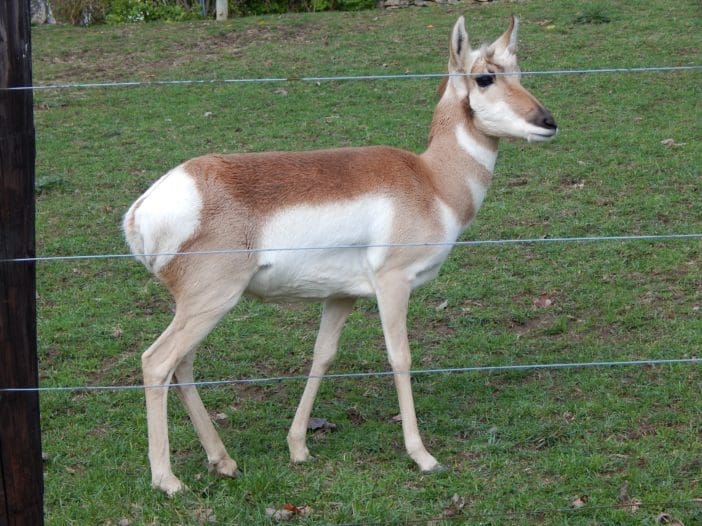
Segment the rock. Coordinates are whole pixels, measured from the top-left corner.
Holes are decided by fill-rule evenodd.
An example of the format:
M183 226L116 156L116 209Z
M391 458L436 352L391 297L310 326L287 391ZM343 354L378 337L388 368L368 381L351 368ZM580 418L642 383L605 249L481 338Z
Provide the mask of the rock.
M49 4L49 0L31 0L30 6L31 12L31 23L34 25L51 24L55 24L56 21L53 15Z

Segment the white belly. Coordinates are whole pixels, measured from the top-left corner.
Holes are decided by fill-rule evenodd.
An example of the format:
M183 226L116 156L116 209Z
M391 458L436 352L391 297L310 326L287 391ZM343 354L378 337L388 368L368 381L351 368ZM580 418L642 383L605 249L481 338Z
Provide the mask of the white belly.
M316 205L300 205L282 210L268 219L263 227L258 249L274 249L262 252L258 256L259 271L252 280L247 290L251 294L268 298L324 298L332 296L368 296L373 294L372 276L384 261L388 248L367 248L367 245L378 245L387 244L391 237L394 215L394 205L389 198L382 196L365 196L361 198L332 204ZM344 248L320 250L320 247L347 247L360 245L365 248ZM286 250L299 248L303 250Z
M406 249L398 256L399 251L388 246L397 243L395 233L398 228L394 204L390 198L382 196L365 196L357 199L328 205L304 205L288 208L273 215L264 225L258 248L273 250L260 252L258 258L258 270L247 288L247 293L263 298L278 299L320 299L337 296L366 297L375 294L375 277L379 270L393 265L389 258L399 257L403 262L400 269L413 288L427 282L435 276L450 250L450 245ZM446 205L439 202L437 208L439 213L442 233L428 238L420 235L424 228L413 229L418 237L405 241L418 243L429 242L454 242L461 228ZM324 249L320 247L341 247L332 249ZM422 221L418 218L413 218L418 224Z

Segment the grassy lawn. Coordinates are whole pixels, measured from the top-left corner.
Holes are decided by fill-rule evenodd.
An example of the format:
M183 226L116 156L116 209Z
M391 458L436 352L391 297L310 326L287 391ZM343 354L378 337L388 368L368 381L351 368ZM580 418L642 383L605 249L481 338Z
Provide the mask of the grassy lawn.
M304 383L297 381L205 388L200 392L243 476L231 481L208 475L204 455L177 396L169 404L173 470L190 489L171 500L150 488L143 391L46 393L41 396L47 524L229 524L269 524L265 509L309 505L313 512L297 524L654 524L662 511L688 526L702 522L702 371L698 365L427 375L413 379L418 416L426 446L449 470L422 476L404 452L395 393L390 377L325 380L313 414L338 425L336 432L311 432L308 443L317 461L296 467L289 463L285 437ZM521 16L520 63L523 71L700 64L702 13L696 0L586 3L573 0L537 0L401 10L258 17L228 21L98 27L38 27L33 34L35 83L426 73L445 71L450 27L464 13L473 44L495 38L506 28L509 13ZM436 97L436 80L389 81L167 86L37 91L35 97L37 140L37 251L39 255L126 253L119 223L129 204L168 168L202 153L308 149L384 143L417 152L423 150ZM456 247L438 278L412 296L409 325L415 368L693 357L702 349L702 242L678 241ZM486 239L702 232L702 74L698 72L526 77L523 82L553 112L562 130L554 142L542 146L503 142L493 185L481 212L462 239ZM140 355L170 322L172 303L166 291L134 260L108 259L38 264L40 376L43 386L140 384ZM319 313L318 305L279 306L244 300L201 345L196 364L197 380L305 374L309 364ZM388 370L375 302L362 301L348 320L333 373ZM640 506L620 507L623 485Z

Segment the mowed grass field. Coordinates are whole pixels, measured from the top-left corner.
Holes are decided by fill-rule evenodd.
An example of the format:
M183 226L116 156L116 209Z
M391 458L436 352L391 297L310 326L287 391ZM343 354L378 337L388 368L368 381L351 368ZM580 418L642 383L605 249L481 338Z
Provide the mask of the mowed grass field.
M702 523L702 370L700 364L418 375L413 380L420 427L427 447L449 469L433 475L421 475L404 451L392 378L331 379L324 382L313 414L337 425L336 431L309 432L315 463L290 465L285 437L304 384L298 380L202 388L201 394L243 476L233 481L208 475L203 451L176 395L169 402L173 470L190 489L171 499L150 488L143 391L51 392L41 394L47 524L270 524L265 509L309 505L310 515L293 519L298 524L655 524L661 512L689 526ZM217 79L445 72L450 27L464 13L472 43L491 41L506 29L510 13L521 17L520 64L524 71L701 64L702 11L696 0L594 3L565 0L536 0L400 10L257 17L227 21L90 27L37 27L33 33L34 80L37 84L172 79ZM244 152L387 144L418 152L424 149L439 80L414 80L183 85L36 91L38 255L125 254L120 221L129 204L163 173L187 158L210 152ZM414 369L520 364L691 358L702 350L702 241L683 240L456 247L436 280L412 295L409 326ZM702 72L527 76L522 81L554 114L561 132L549 145L503 142L492 187L480 213L462 240L693 233L702 233ZM38 263L39 345L41 386L140 384L140 355L170 322L173 304L165 290L135 261L127 258ZM244 300L202 344L195 364L198 381L306 374L320 312L319 305L273 305ZM361 301L348 321L332 373L388 370L375 302Z

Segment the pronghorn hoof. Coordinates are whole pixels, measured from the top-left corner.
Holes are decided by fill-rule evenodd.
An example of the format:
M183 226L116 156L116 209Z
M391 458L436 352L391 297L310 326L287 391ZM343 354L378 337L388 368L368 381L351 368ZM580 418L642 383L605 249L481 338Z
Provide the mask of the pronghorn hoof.
M315 461L316 459L317 458L309 453L305 453L307 455L296 458L291 458L292 463L297 465Z
M438 463L437 462L434 466L426 470L421 471L425 474L431 474L444 472L448 470L448 468L442 464Z
M152 482L152 487L159 490L163 491L169 497L173 497L177 494L187 489L187 487L178 479L174 476L165 479L158 482Z
M215 462L211 462L207 464L209 473L213 472L222 477L234 478L238 478L241 474L237 467L237 465L235 461L229 458Z

